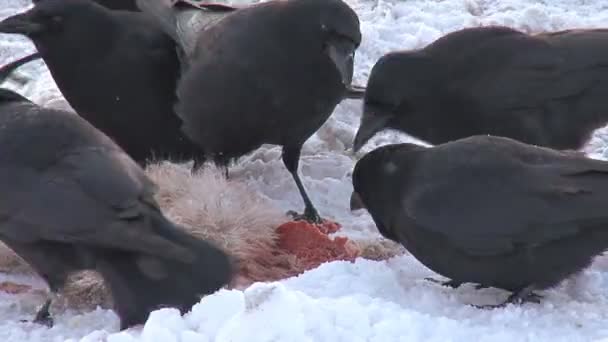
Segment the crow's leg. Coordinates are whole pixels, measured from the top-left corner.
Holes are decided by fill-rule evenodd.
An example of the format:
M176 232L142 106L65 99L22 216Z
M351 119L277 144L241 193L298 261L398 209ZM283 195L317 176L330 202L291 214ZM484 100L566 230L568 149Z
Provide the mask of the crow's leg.
M193 161L193 165L191 170L191 174L195 174L204 164L205 160L203 159L195 158Z
M530 285L520 290L513 292L503 303L495 305L487 305L479 306L473 305L476 307L483 309L492 309L505 307L509 303L515 304L534 303L539 304L542 298L543 297L533 292L536 289L534 285Z
M50 312L50 308L52 304L58 297L58 290L51 287L51 290L47 299L44 303L38 310L32 322L39 324L44 325L50 328L54 325L54 321ZM28 322L28 320L21 320L21 322Z
M227 165L225 165L223 166L225 179L228 180L230 179L229 174L229 166Z
M443 281L428 277L429 278L424 278L425 280L444 286L452 287L453 288L457 288L461 286L464 282L460 282L453 280ZM480 289L487 288L490 286L479 284L475 284L475 289L479 290Z
M206 152L205 155L208 156L212 156L211 160L212 160L214 165L215 165L223 170L224 177L228 180L229 178L229 172L230 160L224 158L221 154L217 154L209 152ZM195 174L199 170L200 170L208 159L202 158L194 158L193 165L191 170L191 174Z
M301 145L296 147L283 147L282 156L284 164L292 176L297 186L301 196L305 204L305 209L304 214L300 215L293 211L290 211L286 214L293 216L295 220L305 220L312 223L320 223L323 221L309 198L298 174L298 169L301 150Z
M57 292L51 291L50 296L42 306L37 312L33 321L35 323L45 325L49 327L53 327L54 321L50 313L50 309L52 302L58 297Z
M442 286L448 286L446 287L457 288L459 287L464 283L453 280L443 281L428 277L423 279L425 279L425 280L433 283L438 284Z

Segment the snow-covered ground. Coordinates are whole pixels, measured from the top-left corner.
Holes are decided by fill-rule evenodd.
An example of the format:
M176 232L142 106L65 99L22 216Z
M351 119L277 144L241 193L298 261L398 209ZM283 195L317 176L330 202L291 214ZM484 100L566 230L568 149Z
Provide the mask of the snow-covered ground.
M545 294L544 303L489 311L475 309L465 304L498 303L508 294L496 289L475 290L468 285L454 291L422 280L434 274L407 254L380 262L359 259L355 263L337 262L325 264L300 276L275 283L253 285L244 291L224 290L205 298L182 318L175 310L165 309L153 313L144 328L118 332L118 319L111 311L99 309L91 312L66 312L56 316L56 325L50 329L18 321L31 318L41 299L23 300L0 292L0 341L101 341L118 342L141 341L157 342L236 341L514 341L608 341L608 258L599 258L592 267ZM468 26L502 24L532 32L573 28L608 26L608 1L597 0L346 0L360 16L363 41L357 53L355 82L364 85L370 69L379 57L392 50L422 47L444 34ZM312 199L323 216L340 222L344 227L341 233L357 239L373 239L379 236L367 212L353 214L347 209L352 189L350 175L355 159L350 149L360 114L360 101L346 101L338 107L333 115L317 134L308 141L303 151L301 172ZM259 191L284 210L303 208L294 183L281 162L279 147L264 147L241 160L231 171L232 176L247 183L253 191ZM19 71L23 76L35 80L24 84L14 82L9 85L41 104L60 106L64 103L49 74L40 61ZM0 35L0 63L11 60L33 50L33 46L21 37ZM608 136L603 129L596 134L587 149L594 157L605 158ZM28 6L29 2L23 0L2 0L0 19ZM394 132L378 135L366 148L365 152L379 145L409 139ZM37 277L0 276L0 280L14 280L44 288L43 284Z

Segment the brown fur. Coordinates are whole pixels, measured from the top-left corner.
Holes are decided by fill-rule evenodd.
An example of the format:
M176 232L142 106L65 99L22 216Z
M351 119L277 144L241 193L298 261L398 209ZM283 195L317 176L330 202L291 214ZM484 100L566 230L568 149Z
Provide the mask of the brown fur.
M366 240L360 240L354 241L358 246L361 252L361 257L366 259L378 261L386 260L398 255L406 254L407 252L403 246L385 238L380 237L376 239Z
M212 241L227 251L238 260L241 278L239 282L242 286L243 277L256 281L281 279L286 276L285 269L290 269L293 264L287 255L276 251L277 236L275 229L282 223L289 220L282 211L272 205L270 201L262 198L248 189L246 185L236 180L226 180L222 171L211 165L207 165L193 176L188 169L178 165L169 163L162 163L148 168L147 172L151 179L159 185L160 189L157 198L166 215L173 221L186 227L194 235Z
M207 166L193 175L188 167L166 162L162 162L148 167L146 171L149 177L158 184L159 188L156 198L166 215L175 222L189 229L192 234L212 241L227 251L238 260L239 274L230 287L242 288L256 281L270 281L280 279L300 273L306 270L298 261L296 256L288 254L277 247L278 239L276 228L289 220L280 209L276 208L270 201L249 190L246 185L238 180L226 180L223 175L223 171L212 166ZM111 307L111 295L98 274L92 271L85 271L73 274L62 291L58 301L53 306L54 310L67 307L83 310L92 309L99 305L105 308ZM402 247L385 239L380 239L354 241L361 251L361 257L374 260L383 260L404 252ZM0 272L9 273L34 273L30 267L7 247L0 243Z

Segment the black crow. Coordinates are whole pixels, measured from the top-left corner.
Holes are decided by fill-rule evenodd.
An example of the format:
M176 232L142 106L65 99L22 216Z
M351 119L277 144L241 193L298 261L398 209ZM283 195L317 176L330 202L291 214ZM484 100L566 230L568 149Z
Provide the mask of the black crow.
M174 31L173 36L183 37L178 41L186 55L189 66L178 84L176 113L183 119L183 129L190 138L201 146L216 163L226 166L233 160L265 144L282 145L284 164L293 177L305 204L303 216L292 214L298 219L303 218L313 222L320 222L321 218L310 200L298 175L298 166L302 145L326 121L340 101L351 94L354 54L361 41L358 15L342 0L286 0L260 3L232 11L199 34L192 50L183 41L188 37ZM151 7L163 0L138 0L143 9L147 3Z
M114 11L105 8L89 0L45 0L37 3L32 9L0 21L0 32L24 34L31 39L48 67L55 81L65 98L78 114L109 136L142 166L153 159L169 159L175 161L185 161L193 159L198 163L204 160L203 151L180 131L181 121L174 113L173 107L177 98L175 93L180 71L175 42L161 29L157 20L142 12Z
M431 147L408 144L386 145L370 152L357 162L353 174L354 190L350 209L367 208L382 236L400 243L418 260L430 269L450 279L446 285L455 286L467 282L504 289L514 292L504 304L539 300L534 291L552 287L567 277L585 268L608 247L608 162L587 158L581 152L561 151L525 144L509 138L489 136L474 136Z
M70 112L40 107L16 93L6 89L0 89L0 185L2 192L0 199L0 239L35 269L48 283L52 295L35 317L37 322L52 324L49 309L52 298L62 286L71 272L92 268L100 272L112 293L115 310L120 318L121 330L146 321L150 312L162 306L176 307L183 312L199 301L201 296L215 291L230 281L233 270L232 261L224 252L203 240L193 237L167 219L160 210L154 198L156 187L145 175L142 169L109 138L80 117Z
M559 149L579 149L586 143L594 130L608 124L608 29L569 30L531 35L506 27L480 27L465 29L448 34L422 49L414 51L392 52L380 58L371 71L365 96L361 123L354 142L354 151L358 150L376 133L386 128L396 129L432 144L439 144L474 135L488 134L512 138L526 143Z

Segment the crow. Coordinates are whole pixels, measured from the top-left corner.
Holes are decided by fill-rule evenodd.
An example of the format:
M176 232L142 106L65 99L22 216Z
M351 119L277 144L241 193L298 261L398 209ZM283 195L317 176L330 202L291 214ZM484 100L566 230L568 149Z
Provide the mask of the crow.
M590 265L594 258L608 248L608 214L605 209L608 198L608 162L588 158L581 152L557 150L525 144L514 139L486 135L469 137L431 147L408 144L385 145L367 154L356 163L352 177L354 191L351 197L351 209L367 208L382 236L402 244L414 257L431 270L450 279L446 284L455 287L466 282L512 291L510 296L503 304L486 306L490 308L503 306L509 303L536 302L540 297L534 291L546 289Z
M134 161L108 137L77 115L70 112L41 107L12 91L0 88L0 184L2 191L0 198L0 240L31 265L48 284L52 294L38 312L34 321L52 325L49 309L53 298L64 284L69 273L92 268L101 274L112 293L115 310L120 318L121 330L145 322L150 312L162 306L176 307L184 312L200 300L200 296L214 292L229 282L233 273L232 259L224 252L206 241L191 236L164 216L154 198L157 187Z
M507 137L531 144L563 150L581 148L588 140L593 131L608 123L608 103L605 99L608 92L608 29L577 29L531 35L506 27L488 27L468 28L448 34L420 50L391 52L380 58L371 70L365 95L361 123L354 142L354 151L358 150L376 133L386 128L396 129L434 145L474 135L488 134Z
M199 165L205 160L203 151L186 137L180 129L182 122L175 114L173 107L176 100L176 85L181 72L175 43L160 27L156 19L140 12L110 10L89 0L43 0L27 11L10 17L0 23L0 32L22 34L31 39L48 67L55 82L70 105L80 115L111 138L137 162L142 166L155 159L167 159L178 162L192 160Z
M184 35L178 28L171 35L181 37L177 41L188 64L178 84L176 113L183 121L182 130L206 152L206 157L225 168L231 162L265 144L282 145L282 160L294 179L305 205L304 215L289 212L296 218L318 223L322 220L312 203L298 175L298 167L302 145L328 118L341 100L352 95L351 83L353 74L354 53L361 41L360 23L356 13L342 0L294 0L280 1L272 0L230 11L222 18L196 35ZM162 11L162 0L138 0L139 7L166 22L172 21L163 19L171 11ZM183 43L193 36L197 37L195 42ZM172 20L179 22L179 15Z

